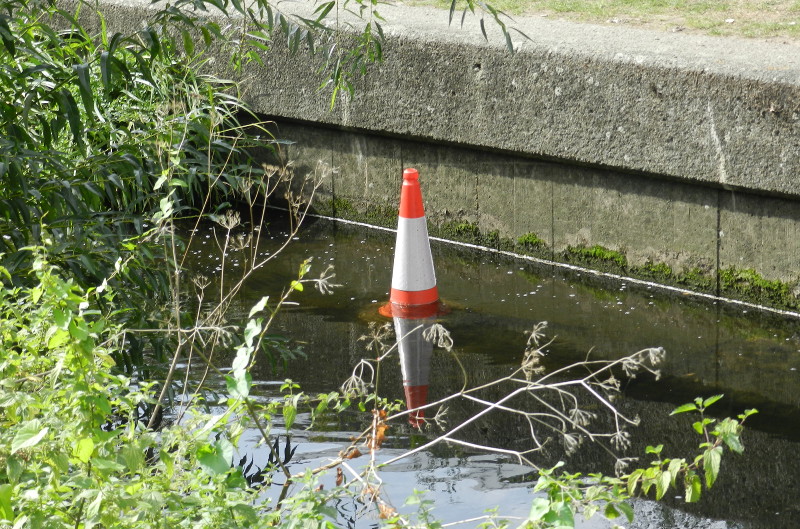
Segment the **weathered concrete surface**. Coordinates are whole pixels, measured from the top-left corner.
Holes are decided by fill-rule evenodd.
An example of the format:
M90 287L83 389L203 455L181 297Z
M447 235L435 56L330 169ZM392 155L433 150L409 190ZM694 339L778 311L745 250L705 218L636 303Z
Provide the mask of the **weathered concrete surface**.
M446 13L413 8L386 8L386 62L372 69L358 85L353 99L342 99L332 113L326 98L314 94L315 64L277 53L267 56L267 70L254 73L248 97L266 114L418 138L510 151L523 154L768 192L798 194L794 181L800 172L800 45L666 33L624 28L581 25L540 19L522 19L517 23L533 40L518 42L521 51L510 56L499 39L482 40L476 21L467 19L464 30L448 27Z
M329 93L319 90L318 59L289 54L279 39L264 57L265 66L250 65L242 77L245 97L258 112L283 120L277 134L296 142L283 153L301 175L314 170L320 160L337 169L319 191L318 212L391 226L403 167L416 166L423 176L428 217L434 227L453 224L510 239L533 233L546 242L551 258L570 247L599 245L624 254L631 265L663 264L678 273L696 269L708 275L713 286L717 272L735 267L788 283L796 305L800 272L800 93L800 45L794 43L716 38L615 27L583 25L536 18L517 21L531 40L518 39L519 53L510 55L498 35L484 42L475 20L467 19L464 30L448 27L446 12L381 6L387 38L384 63L371 67L352 97L341 96L333 112L329 107ZM127 30L138 26L151 8L146 0L102 0L109 27ZM212 66L227 77L228 57L218 57ZM315 126L299 126L286 120L302 121Z
M796 180L800 171L800 44L787 42L719 38L617 27L588 25L525 17L512 24L530 37L529 41L517 37L518 53L509 55L496 29L488 22L490 38L485 42L476 19L468 16L463 28L448 25L447 11L380 5L386 37L385 62L372 68L357 84L354 97L341 97L331 113L327 91L318 92L320 59L288 54L278 38L272 51L264 56L266 68L251 67L244 76L247 98L262 114L349 127L372 132L509 151L516 153L766 192L798 195ZM110 24L136 28L150 0L103 0ZM282 4L283 9L309 10L314 3ZM221 57L217 64L221 67L228 61Z

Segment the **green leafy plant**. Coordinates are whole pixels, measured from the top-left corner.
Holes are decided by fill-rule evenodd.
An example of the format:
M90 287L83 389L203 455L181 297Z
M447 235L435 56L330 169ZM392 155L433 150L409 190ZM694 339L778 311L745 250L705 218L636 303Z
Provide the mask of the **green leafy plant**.
M745 450L741 441L742 423L757 411L753 409L747 410L736 419L728 418L719 421L705 416L705 410L723 396L717 395L706 399L698 398L694 402L677 407L671 415L689 412L698 412L701 418L693 424L693 429L705 439L699 446L700 453L692 459L663 457L664 445L648 446L645 452L654 458L650 465L616 477L610 477L597 474L588 475L563 473L557 476L555 471L564 464L543 471L533 491L546 493L546 497L539 497L534 500L527 523L528 527L574 527L574 515L579 512L587 519L602 509L602 514L611 521L623 515L629 522L633 522L634 512L628 501L639 493L660 500L672 489L682 489L686 503L700 501L704 483L706 488L711 488L717 479L725 446L734 453L740 454Z

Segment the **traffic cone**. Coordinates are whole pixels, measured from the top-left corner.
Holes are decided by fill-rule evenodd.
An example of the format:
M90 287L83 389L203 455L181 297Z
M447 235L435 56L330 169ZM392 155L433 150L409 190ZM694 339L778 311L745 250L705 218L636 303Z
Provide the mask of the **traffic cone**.
M420 427L424 421L425 411L420 408L426 405L429 385L430 368L433 346L432 342L425 339L423 334L434 322L433 318L419 319L413 319L394 317L395 333L397 337L404 391L408 410L410 410L409 423L415 427Z
M389 317L414 318L418 319L434 316L444 312L444 307L439 299L423 204L418 171L410 168L404 171L401 193L393 272L389 303L380 308L380 314Z
M416 428L424 423L424 410L420 409L427 403L431 359L433 344L423 338L423 334L434 322L435 317L447 312L439 298L417 169L406 169L403 174L393 272L389 302L378 310L382 315L393 318L400 356L404 390L409 411L409 423Z

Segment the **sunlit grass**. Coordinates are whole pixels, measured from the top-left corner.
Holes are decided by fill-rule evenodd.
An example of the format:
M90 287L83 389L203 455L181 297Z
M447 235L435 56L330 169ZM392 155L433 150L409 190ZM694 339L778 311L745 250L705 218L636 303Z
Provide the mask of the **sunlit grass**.
M539 16L603 24L625 24L667 31L687 31L715 35L751 37L779 37L800 38L800 0L550 0L486 0L489 5L512 16L519 15ZM406 5L429 5L449 9L452 0L403 0ZM456 10L461 11L467 6L466 0L456 0Z

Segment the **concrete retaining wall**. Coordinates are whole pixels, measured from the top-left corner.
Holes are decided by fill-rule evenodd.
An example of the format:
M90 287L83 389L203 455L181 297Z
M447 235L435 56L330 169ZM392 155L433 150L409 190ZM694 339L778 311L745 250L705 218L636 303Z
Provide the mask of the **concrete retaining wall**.
M278 124L277 134L297 142L285 148L285 159L294 161L296 173L312 173L319 160L337 169L324 183L316 198L316 210L322 214L389 226L395 225L402 169L411 166L419 169L431 234L470 241L476 234L482 243L497 246L533 233L545 243L531 252L540 257L560 261L576 262L628 275L642 276L771 306L797 307L796 283L800 269L800 201L782 197L771 197L604 169L572 165L467 149L284 122ZM609 261L621 255L627 262L623 267L597 259L581 260L580 250L597 244L611 251ZM783 280L786 284L751 285L742 269L753 269L762 278ZM659 264L668 267L668 274L657 274ZM786 289L779 296L775 289Z
M630 269L665 265L673 277L702 274L697 287L725 294L725 282L737 282L734 269L752 269L760 286L747 294L752 301L776 304L774 292L762 292L763 279L782 281L779 304L797 307L800 247L800 44L778 41L756 41L576 24L540 19L518 20L518 25L532 40L518 39L519 53L509 55L500 38L483 39L476 20L467 19L464 30L448 27L446 12L383 6L386 61L369 69L351 97L340 97L334 111L329 110L329 93L319 90L318 59L288 53L280 40L264 58L265 67L249 66L242 78L246 98L258 112L282 120L278 134L297 143L283 152L302 172L321 160L339 168L325 186L317 206L324 213L391 224L385 213L396 206L402 168L414 165L421 171L428 212L434 227L453 227L511 241L534 234L547 244L538 250L555 259L569 259L566 250L597 245L624 255ZM130 28L145 15L147 0L105 0L109 25ZM215 65L224 75L228 59L221 56ZM728 271L727 280L719 281L721 271Z
M267 70L253 72L248 97L264 114L349 127L374 132L506 151L533 156L765 192L798 195L796 181L800 171L800 48L797 44L716 38L615 27L579 25L537 18L518 20L518 25L532 40L519 42L520 52L510 55L499 37L484 42L476 21L468 19L463 30L447 27L447 13L420 8L386 8L381 11L387 19L386 62L369 71L350 100L341 100L332 113L325 94L315 95L315 65L280 53L267 55Z

